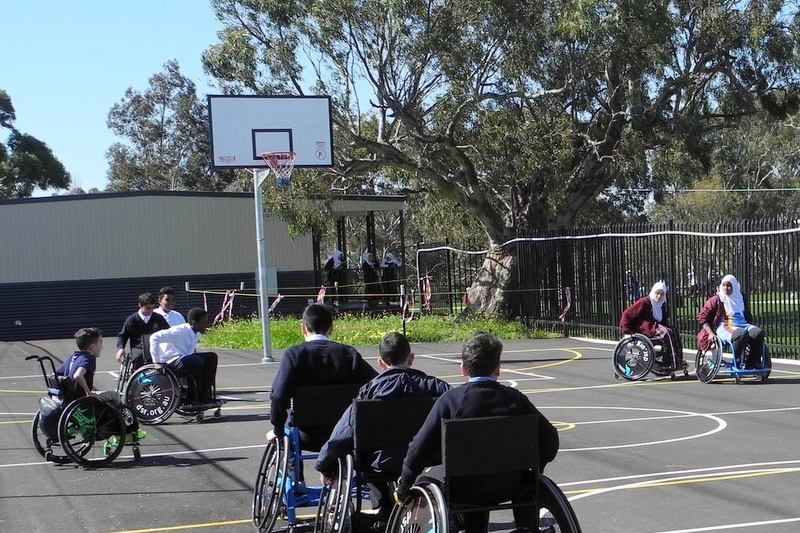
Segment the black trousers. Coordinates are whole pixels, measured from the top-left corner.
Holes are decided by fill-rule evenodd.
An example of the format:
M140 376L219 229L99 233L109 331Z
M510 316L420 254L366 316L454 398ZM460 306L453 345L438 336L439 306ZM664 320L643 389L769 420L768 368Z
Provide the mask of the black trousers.
M764 343L765 333L759 328L755 326L751 326L746 328L737 328L732 334L732 343L735 357L746 368L760 368ZM745 351L748 346L750 350L746 361L742 361Z

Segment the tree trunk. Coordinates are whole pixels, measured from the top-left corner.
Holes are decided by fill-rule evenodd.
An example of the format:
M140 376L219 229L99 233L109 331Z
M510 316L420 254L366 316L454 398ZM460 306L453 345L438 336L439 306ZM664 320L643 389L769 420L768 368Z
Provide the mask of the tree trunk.
M481 316L494 317L502 319L512 319L519 315L518 294L516 290L518 283L518 259L515 246L512 250L497 249L489 252L486 256L469 293L469 303L458 319L458 322L470 316Z

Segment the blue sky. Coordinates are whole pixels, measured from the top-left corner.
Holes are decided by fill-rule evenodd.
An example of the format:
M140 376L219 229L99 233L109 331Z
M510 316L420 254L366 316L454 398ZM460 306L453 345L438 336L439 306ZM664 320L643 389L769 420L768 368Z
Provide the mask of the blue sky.
M119 140L106 126L108 112L123 96L128 86L140 91L148 88L148 79L172 59L177 60L184 75L196 83L200 97L217 92L211 88L212 80L202 72L201 53L217 40L217 33L221 28L207 0L0 0L0 16L3 22L0 39L0 87L9 93L17 115L16 128L46 143L71 174L74 185L87 190L96 187L102 190L107 184L106 149ZM6 141L8 132L0 130L0 140Z

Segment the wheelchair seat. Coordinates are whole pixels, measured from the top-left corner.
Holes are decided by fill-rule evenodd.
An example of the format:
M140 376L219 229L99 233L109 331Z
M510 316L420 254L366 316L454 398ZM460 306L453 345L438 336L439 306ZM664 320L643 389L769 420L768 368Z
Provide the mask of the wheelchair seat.
M375 473L371 467L377 453L387 452L401 458L405 456L410 442L422 426L437 398L428 396L424 397L407 397L357 400L353 402L354 422L354 453L339 460L339 472L329 491L323 497L315 526L315 533L331 533L345 530L349 520L353 529L358 529L359 520L353 521L353 517L358 517L364 500L370 495L364 483L394 483L399 476L402 464L396 465L396 470Z
M531 524L531 529L536 532L542 524L550 530L568 533L580 533L577 517L563 494L553 482L539 472L538 415L514 415L482 418L442 420L442 480L429 479L414 485L402 504L394 508L386 533L399 533L412 530L414 523L429 533L448 533L455 515L513 509L532 508L532 515L538 524ZM502 477L519 481L518 486L504 486L500 484ZM514 493L524 497L514 499Z
M303 478L303 461L317 458L317 453L303 453L299 428L327 428L328 435L362 386L358 383L331 384L298 386L293 394L290 423L283 436L277 435L268 443L261 460L257 475L253 494L252 509L253 524L259 533L271 533L279 517L284 519L292 529L300 523L296 510L302 507L319 507L323 487L307 486Z

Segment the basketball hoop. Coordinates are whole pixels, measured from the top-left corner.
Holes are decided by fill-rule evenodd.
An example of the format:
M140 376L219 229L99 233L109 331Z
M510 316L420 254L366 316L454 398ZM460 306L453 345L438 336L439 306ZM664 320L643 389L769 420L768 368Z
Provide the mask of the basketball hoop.
M291 182L290 176L294 167L296 153L289 151L280 151L276 152L264 152L261 155L265 162L275 175L277 180L277 184L281 186L289 185Z

